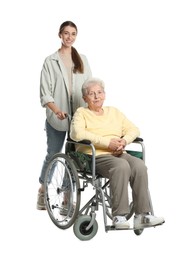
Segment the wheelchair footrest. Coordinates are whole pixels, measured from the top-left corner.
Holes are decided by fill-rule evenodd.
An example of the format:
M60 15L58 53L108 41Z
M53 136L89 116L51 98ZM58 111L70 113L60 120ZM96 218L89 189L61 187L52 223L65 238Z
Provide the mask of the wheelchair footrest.
M133 230L133 228L120 228L122 229L118 228L118 229L114 227L116 226L113 225L109 226L108 224L105 228L106 228L106 232L109 231L123 230Z
M115 226L113 225L109 225L105 226L106 233L108 231L125 230L137 230L139 229L132 228L134 227L124 228L115 228ZM148 228L154 227L154 228L163 224L165 223L163 222L164 223L160 223L158 224L153 226L149 226L143 227L140 229L139 230L142 230Z

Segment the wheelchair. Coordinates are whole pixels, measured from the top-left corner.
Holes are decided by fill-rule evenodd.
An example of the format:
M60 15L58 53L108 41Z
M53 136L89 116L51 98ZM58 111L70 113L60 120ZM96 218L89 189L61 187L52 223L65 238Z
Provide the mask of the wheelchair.
M57 153L52 158L47 169L44 183L45 193L45 203L48 214L53 223L59 228L64 230L73 226L74 233L77 238L83 241L92 239L97 234L98 228L98 223L96 219L96 213L101 206L103 210L103 216L105 232L116 230L114 226L107 223L112 220L110 186L109 180L97 173L95 167L95 147L90 141L84 140L80 142L76 142L68 138L65 145L65 153ZM128 153L145 161L145 147L142 138L136 138L132 144L140 147L136 149L127 150ZM92 156L76 152L74 148L76 144L91 146ZM81 197L84 192L91 185L93 192L93 196L84 203ZM128 221L134 213L134 206L131 198L129 205L130 211L126 217ZM136 235L141 235L144 229L137 229L129 228L129 230L133 230Z

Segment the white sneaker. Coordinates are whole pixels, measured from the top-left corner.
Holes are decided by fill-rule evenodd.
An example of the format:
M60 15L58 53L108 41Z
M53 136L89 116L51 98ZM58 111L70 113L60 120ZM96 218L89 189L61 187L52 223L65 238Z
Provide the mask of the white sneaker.
M146 227L151 227L163 224L165 222L164 218L160 217L158 217L148 214L144 215L142 214L138 214L140 215L135 215L134 218L134 229L142 229Z
M116 229L128 229L130 227L129 223L126 218L125 216L115 216L113 219L113 225L114 225Z

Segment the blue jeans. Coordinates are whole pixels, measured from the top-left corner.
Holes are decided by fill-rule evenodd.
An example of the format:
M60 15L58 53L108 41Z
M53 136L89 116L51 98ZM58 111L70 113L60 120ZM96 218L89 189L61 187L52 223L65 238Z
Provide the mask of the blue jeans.
M53 128L46 120L45 127L47 138L47 154L44 160L41 172L39 179L39 181L42 185L44 182L46 169L47 169L49 162L52 156L57 153L61 152L64 144L66 133L66 131L59 131Z

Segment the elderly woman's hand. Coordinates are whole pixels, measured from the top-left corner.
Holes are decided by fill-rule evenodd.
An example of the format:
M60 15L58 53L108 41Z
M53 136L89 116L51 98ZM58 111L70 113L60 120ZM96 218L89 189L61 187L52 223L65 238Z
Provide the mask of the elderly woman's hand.
M126 140L122 138L120 140L120 144L123 148L124 149L127 144Z
M121 145L122 146L120 142L121 142L121 139L119 138L113 138L110 140L109 147L108 145L109 150L114 151L120 150Z
M108 147L110 151L111 150L113 155L116 156L118 156L122 154L124 149L126 145L126 141L124 139L120 138L114 138L110 140L110 143Z

